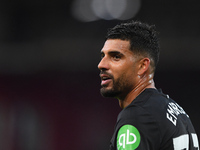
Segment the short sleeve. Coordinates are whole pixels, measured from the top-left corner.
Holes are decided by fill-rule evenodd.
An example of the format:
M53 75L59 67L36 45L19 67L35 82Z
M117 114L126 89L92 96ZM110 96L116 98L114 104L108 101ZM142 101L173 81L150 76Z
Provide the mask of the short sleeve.
M129 113L129 111L124 113L126 115L119 120L116 127L115 144L118 150L155 150L159 149L161 139L160 137L160 133L159 128L157 124L157 122L154 117L144 110L138 110L134 109L134 113Z

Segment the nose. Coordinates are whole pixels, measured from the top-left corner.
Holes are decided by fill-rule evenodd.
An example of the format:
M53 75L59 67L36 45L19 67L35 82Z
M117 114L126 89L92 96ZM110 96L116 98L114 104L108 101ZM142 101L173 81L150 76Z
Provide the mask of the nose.
M105 57L103 57L99 63L98 65L98 69L101 70L108 70L109 68L108 62L107 62Z

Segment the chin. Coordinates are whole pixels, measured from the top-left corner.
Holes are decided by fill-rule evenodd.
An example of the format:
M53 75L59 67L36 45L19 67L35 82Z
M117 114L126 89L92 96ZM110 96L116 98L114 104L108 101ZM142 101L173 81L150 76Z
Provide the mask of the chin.
M101 95L104 97L115 97L120 93L112 89L107 89L104 87L103 86L100 90Z

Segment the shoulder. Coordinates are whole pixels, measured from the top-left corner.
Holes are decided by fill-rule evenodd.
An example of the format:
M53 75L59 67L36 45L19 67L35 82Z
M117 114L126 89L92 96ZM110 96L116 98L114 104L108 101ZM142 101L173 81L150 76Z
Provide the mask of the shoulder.
M157 149L161 142L161 134L159 124L160 121L156 115L156 113L161 113L161 109L157 108L157 107L161 105L157 105L156 99L162 98L162 95L160 95L153 90L146 90L139 96L128 106L120 112L116 126L115 130L115 134L116 140L118 139L118 144L123 134L124 136L129 134L129 132L134 134L131 135L136 135L138 138L140 142L140 146L138 148L142 149L147 147L151 145L152 149ZM157 109L153 111L151 109Z
M119 115L118 116L117 127L120 127L126 124L130 124L136 126L141 132L152 134L155 130L158 135L162 136L168 132L172 133L176 131L175 130L172 118L169 117L171 116L167 116L170 102L173 103L174 101L170 99L168 95L166 95L159 91L154 89L147 89L130 104L127 108L123 109Z
M121 111L121 112L118 117L118 119L135 119L139 121L139 120L143 118L147 119L149 118L153 120L156 120L162 118L166 111L165 111L169 102L168 97L168 96L160 92L155 89L147 89L137 97L131 104Z
M147 89L142 93L128 106L122 110L118 116L117 125L119 127L125 124L130 124L135 126L141 130L148 131L153 131L155 130L159 132L161 130L158 128L164 124L165 126L166 116L166 112L167 106L169 102L167 98L169 97L165 95L155 89Z

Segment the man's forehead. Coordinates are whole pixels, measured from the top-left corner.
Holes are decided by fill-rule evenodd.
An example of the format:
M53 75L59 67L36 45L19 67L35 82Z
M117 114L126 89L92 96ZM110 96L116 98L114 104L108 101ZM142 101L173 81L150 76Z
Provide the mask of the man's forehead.
M130 42L128 41L117 39L110 39L106 41L101 51L103 52L112 51L119 51L123 52L121 51L127 52L125 51L130 51Z

